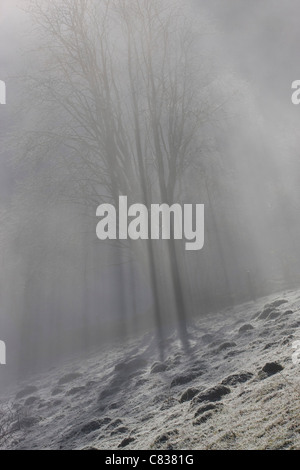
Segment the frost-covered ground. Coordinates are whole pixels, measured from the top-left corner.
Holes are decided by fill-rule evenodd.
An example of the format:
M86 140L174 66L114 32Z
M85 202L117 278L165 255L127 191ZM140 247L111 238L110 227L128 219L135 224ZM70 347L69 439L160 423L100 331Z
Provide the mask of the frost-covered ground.
M291 291L200 318L191 330L191 355L185 355L175 334L167 340L165 363L158 362L153 336L147 335L124 346L91 354L87 357L75 360L24 383L1 399L0 430L1 448L6 449L146 449L300 449L300 365L292 364L293 342L300 339L300 291Z

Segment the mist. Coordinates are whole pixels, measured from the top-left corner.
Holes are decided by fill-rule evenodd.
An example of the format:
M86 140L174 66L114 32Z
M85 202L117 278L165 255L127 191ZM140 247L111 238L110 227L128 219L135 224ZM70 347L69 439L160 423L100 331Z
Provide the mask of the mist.
M0 77L7 85L7 104L1 107L1 292L0 337L7 345L7 366L1 368L1 387L48 368L74 356L79 357L96 348L105 349L153 331L157 339L157 356L164 360L164 340L176 329L184 351L189 355L189 327L196 318L286 289L298 287L300 278L299 161L298 108L291 103L291 84L300 74L296 50L300 33L296 19L299 8L297 1L278 2L274 0L242 2L236 0L214 1L155 2L158 10L142 10L148 2L111 2L116 7L97 6L95 2L79 2L41 1L40 8L26 0L17 2L1 1ZM96 237L96 208L103 203L116 203L120 195L127 196L131 204L205 204L205 240L203 250L188 252L182 240L102 241ZM147 21L152 14L155 38Z

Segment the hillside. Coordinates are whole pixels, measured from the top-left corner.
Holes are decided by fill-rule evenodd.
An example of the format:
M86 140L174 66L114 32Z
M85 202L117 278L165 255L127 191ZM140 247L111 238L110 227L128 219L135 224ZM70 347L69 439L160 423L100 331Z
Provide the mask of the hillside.
M190 330L191 354L183 354L175 334L168 338L166 346L166 360L162 363L157 360L157 352L153 336L149 334L124 346L91 353L88 357L75 359L21 384L1 399L1 449L115 449L119 448L130 449L300 449L300 396L299 365L292 362L293 342L300 338L300 291L290 291L200 318Z

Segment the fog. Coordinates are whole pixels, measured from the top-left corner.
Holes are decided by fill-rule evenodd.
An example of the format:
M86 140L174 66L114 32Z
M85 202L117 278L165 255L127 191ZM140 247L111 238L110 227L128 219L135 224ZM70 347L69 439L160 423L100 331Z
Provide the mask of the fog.
M300 37L297 21L299 5L296 1L257 0L246 3L238 0L132 1L97 2L48 0L39 2L2 0L0 10L0 77L7 85L7 104L0 108L1 132L0 194L1 224L1 293L0 336L7 346L7 365L0 370L1 385L47 368L70 356L83 354L91 348L108 348L113 343L126 341L128 337L156 331L158 356L164 356L164 341L171 329L176 328L185 350L189 353L188 325L195 317L256 299L263 295L298 286L300 278L300 190L299 133L297 127L299 109L291 104L291 83L300 77L297 49ZM100 241L96 235L96 208L103 203L117 204L119 195L127 195L131 203L205 204L205 242L202 251L185 251L184 240Z

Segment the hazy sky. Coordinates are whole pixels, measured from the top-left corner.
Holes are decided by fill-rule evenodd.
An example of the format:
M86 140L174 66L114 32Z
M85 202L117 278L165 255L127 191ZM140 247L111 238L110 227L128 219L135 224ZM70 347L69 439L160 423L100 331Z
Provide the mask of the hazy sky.
M290 87L292 81L300 78L299 44L300 40L299 20L300 7L299 0L288 0L281 2L274 0L253 0L249 1L233 0L212 0L208 2L200 0L194 0L195 5L204 5L216 22L217 28L222 39L222 46L226 52L228 57L234 64L236 71L253 86L253 90L262 101L267 97L271 112L273 112L273 105L285 106L285 111L294 115L295 110L291 105L290 98L291 94Z
M185 0L187 4L191 2L200 14L205 10L208 14L216 28L216 53L225 55L225 61L230 62L239 74L251 82L258 92L264 94L269 93L273 101L284 100L290 105L290 83L294 80L300 78L300 62L298 58L298 47L300 39L300 32L298 24L300 5L298 0L286 0L282 2L275 0L209 0ZM25 5L25 0L0 0L0 70L10 70L17 59L20 49L20 45L25 43L19 36L24 18L24 14L16 7L17 3L21 7Z
M205 39L207 45L213 52L221 66L221 72L232 72L237 79L246 84L249 100L256 105L259 111L269 123L272 132L273 126L282 128L292 134L291 138L297 145L300 138L298 130L298 123L300 108L292 105L291 100L291 82L300 78L300 60L298 60L298 46L300 42L300 32L298 21L300 10L299 0L286 0L282 2L275 0L208 0L182 0L187 6L191 6L193 11L199 13L199 18L208 17L212 25L211 32ZM16 5L25 6L26 0L0 0L0 79L4 79L14 72L20 63L26 59L21 49L26 45L28 36L24 35L24 14ZM5 173L0 162L0 183L2 187L1 194L5 183ZM7 90L9 104L9 93L13 92L8 79ZM3 122L4 111L2 109L1 122Z
M0 55L1 59L0 64L0 71L6 71L11 69L11 64L15 62L17 52L19 49L18 38L18 34L20 30L22 22L21 21L23 14L17 7L16 9L17 1L15 0L0 0Z

